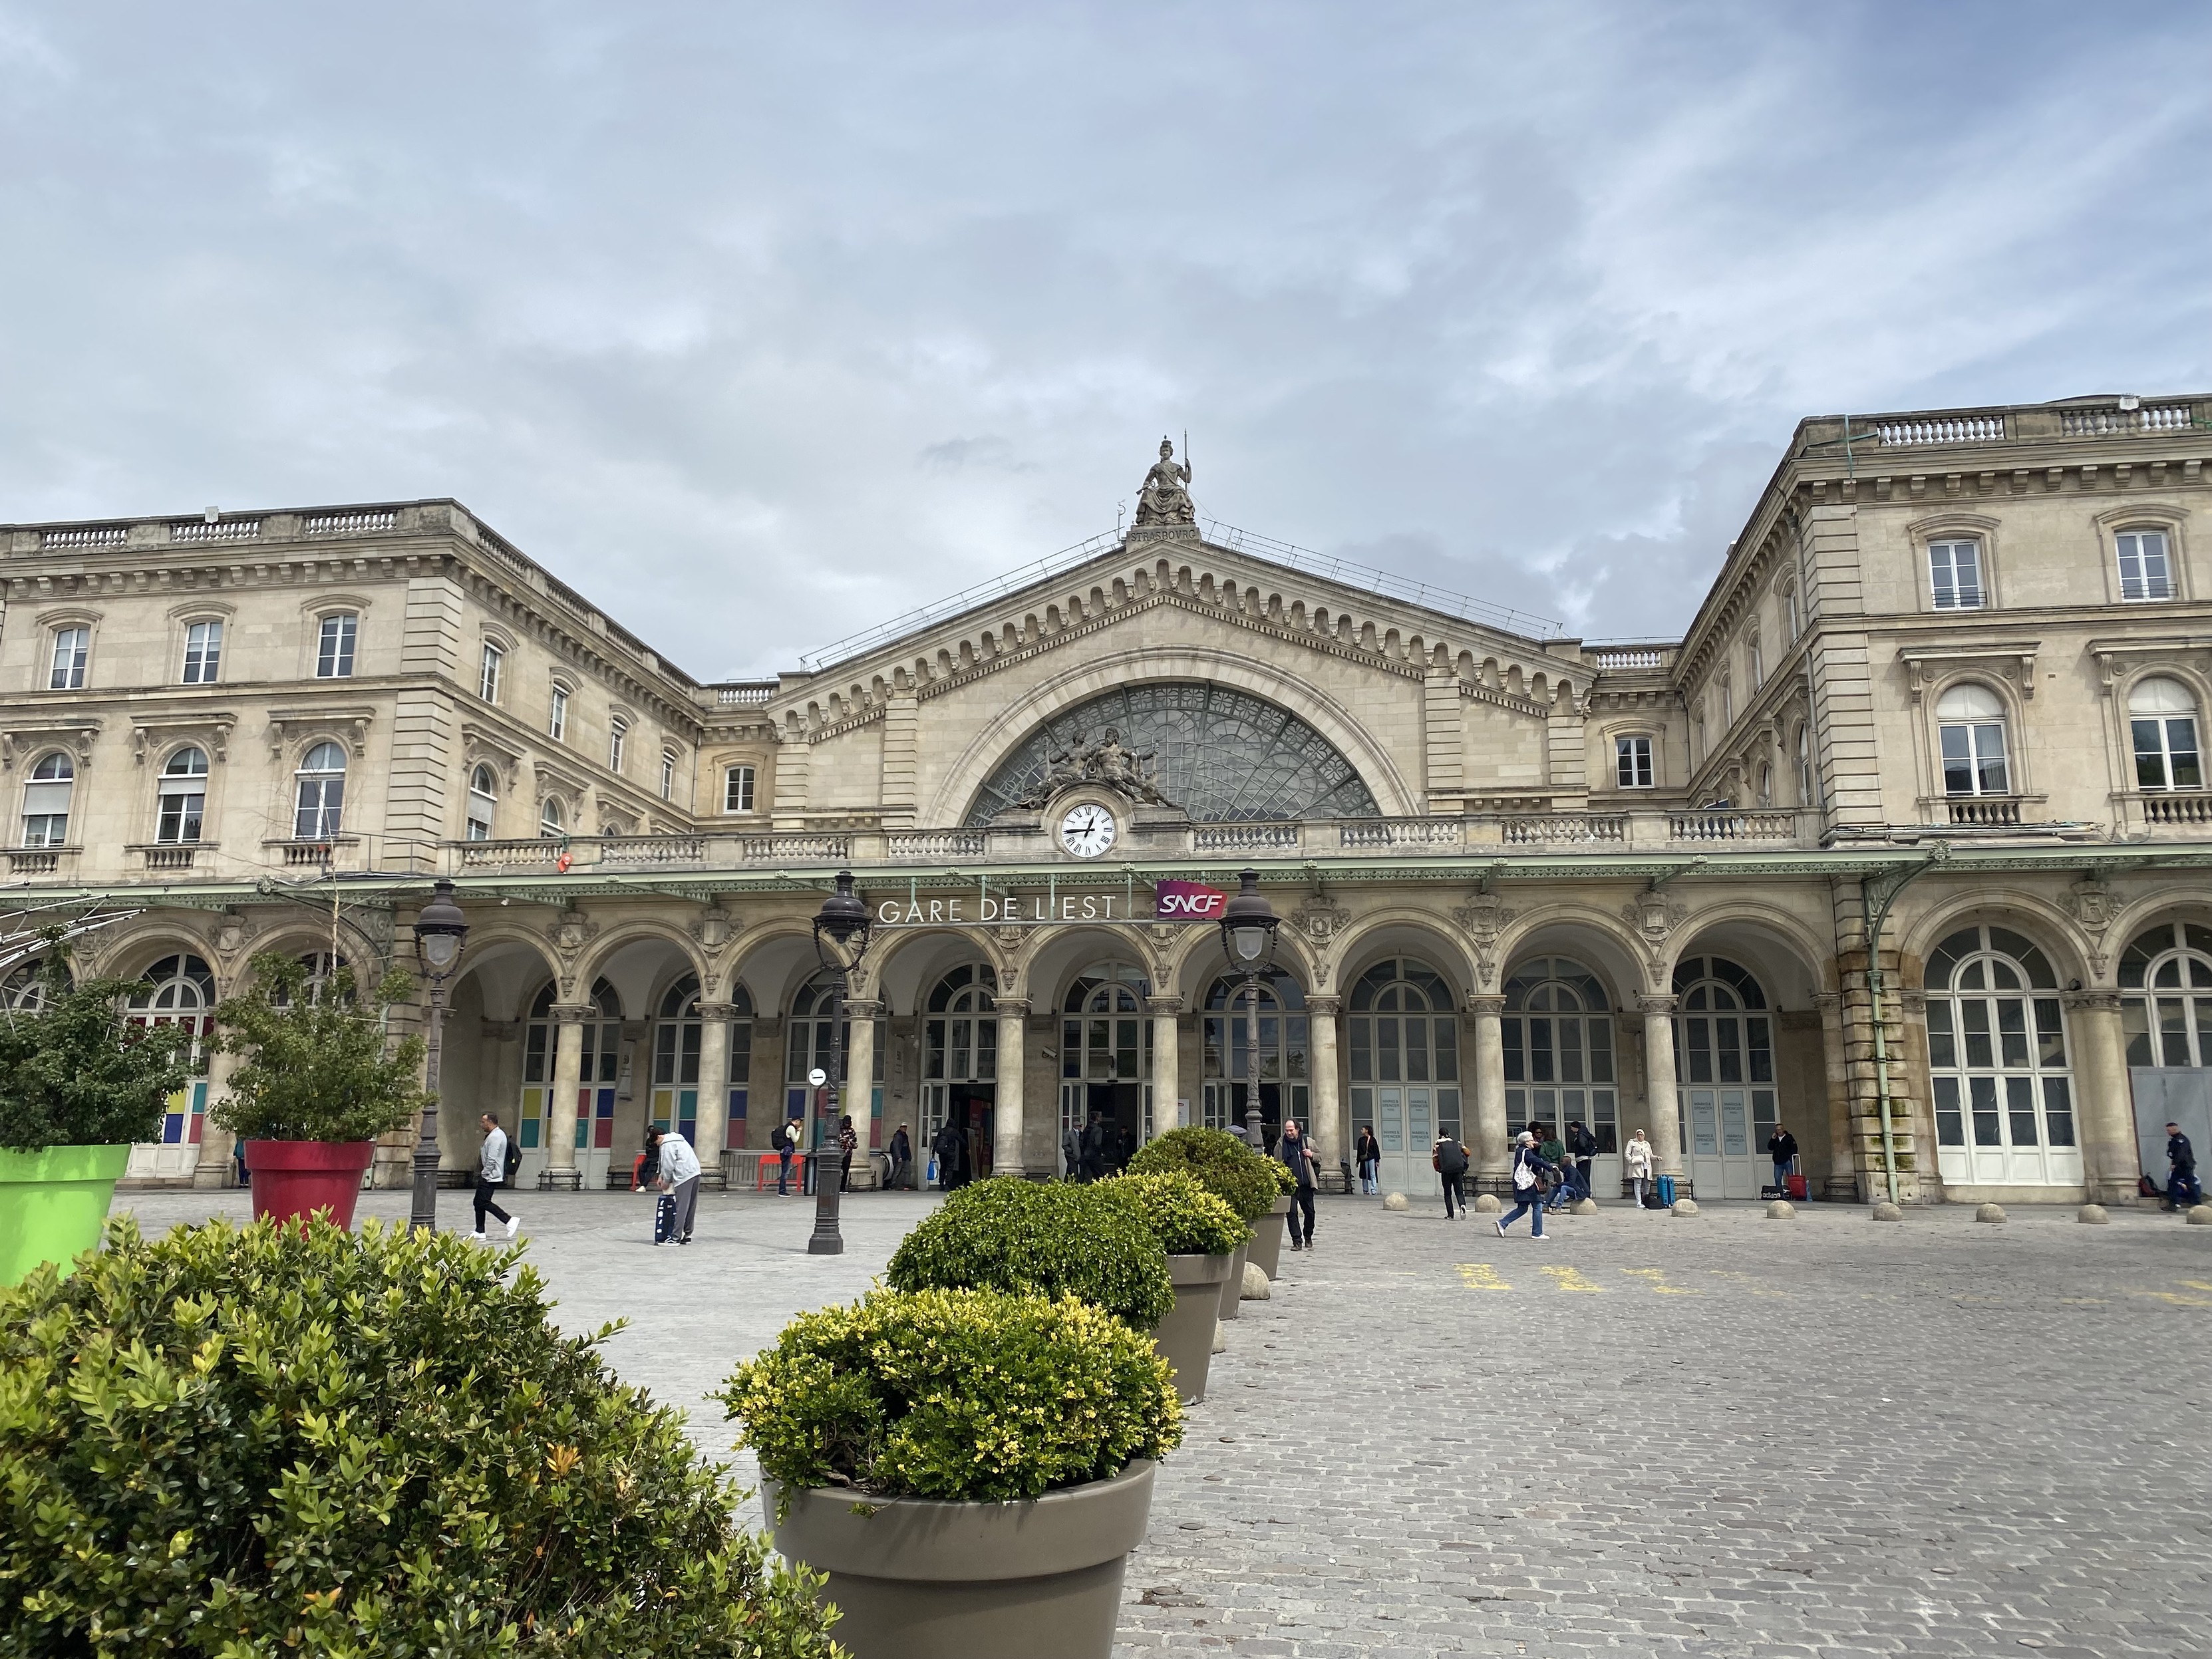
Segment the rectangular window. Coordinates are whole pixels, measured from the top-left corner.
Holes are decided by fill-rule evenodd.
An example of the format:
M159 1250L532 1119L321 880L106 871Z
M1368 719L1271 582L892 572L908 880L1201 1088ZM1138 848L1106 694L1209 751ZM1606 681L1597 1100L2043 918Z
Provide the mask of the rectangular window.
M2139 787L2148 790L2197 789L2203 787L2195 718L2194 717L2137 718L2130 720Z
M2162 531L2133 531L2116 536L2122 598L2127 601L2165 600L2175 597L2166 537Z
M617 717L611 721L608 769L618 773L623 769L627 732L627 723Z
M49 689L74 690L84 688L88 656L89 629L80 627L58 629L55 633L49 684Z
M175 786L163 790L158 799L157 842L167 844L188 844L199 842L202 834L204 798L204 787L191 786Z
M1617 783L1621 788L1648 788L1655 786L1655 775L1651 739L1648 735L1616 738Z
M661 759L660 775L660 796L665 800L672 799L678 757L673 750L664 750Z
M734 766L726 769L724 811L730 813L750 813L755 810L755 769L750 766Z
M1971 539L1932 543L1929 549L1933 607L1938 610L1970 610L1982 608L1984 604L1978 543Z
M65 846L73 781L64 777L28 783L24 791L22 845L27 848Z
M348 678L353 675L359 617L355 613L343 612L324 617L320 623L316 672L316 678Z
M187 684L211 684L218 679L223 625L219 620L191 623L188 626L181 683Z
M1952 795L2003 795L2009 793L2003 726L1998 723L1962 723L1942 724L1940 732L1946 793Z
M551 690L549 734L556 741L564 741L568 715L569 693L567 689L556 684Z
M1764 677L1763 650L1759 641L1754 637L1749 642L1747 648L1747 676L1750 691L1755 693L1763 684Z
M483 648L479 689L481 699L495 705L499 700L502 679L504 652L501 647L495 643L486 642Z

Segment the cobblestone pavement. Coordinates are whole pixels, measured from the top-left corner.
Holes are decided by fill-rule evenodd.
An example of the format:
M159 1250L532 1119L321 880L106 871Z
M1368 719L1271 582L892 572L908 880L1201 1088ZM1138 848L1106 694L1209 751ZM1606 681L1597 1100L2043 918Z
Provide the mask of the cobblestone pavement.
M2212 1232L2148 1213L2117 1212L2108 1228L2079 1227L2067 1208L1980 1225L1961 1207L1876 1225L1862 1208L1804 1206L1796 1222L1768 1222L1758 1206L1711 1206L1696 1220L1622 1209L1559 1221L1544 1245L1422 1206L1399 1216L1367 1200L1324 1200L1318 1254L1290 1255L1273 1301L1245 1304L1182 1449L1162 1471L1148 1540L1130 1563L1121 1651L1327 1656L1490 1654L2166 1656L2204 1651L2212 1605L2212 1512L2203 1473L2211 1400ZM642 1200L520 1195L532 1253L574 1328L630 1316L609 1352L624 1374L692 1408L701 1443L721 1451L728 1432L699 1396L794 1310L859 1292L927 1200L864 1194L848 1200L846 1256L805 1256L810 1205L738 1196L703 1199L697 1245L653 1251ZM238 1202L232 1194L119 1194L152 1224ZM404 1194L374 1194L366 1209L404 1214Z

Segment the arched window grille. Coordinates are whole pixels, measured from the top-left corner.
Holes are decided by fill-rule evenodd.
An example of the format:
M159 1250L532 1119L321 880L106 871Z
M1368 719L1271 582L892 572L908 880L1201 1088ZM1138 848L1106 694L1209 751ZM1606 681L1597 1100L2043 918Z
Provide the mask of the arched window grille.
M2138 934L2122 956L2119 970L2127 1063L2130 1067L2197 1067L2212 1066L2212 929L2191 922L2163 922Z
M1439 973L1415 958L1389 958L1365 970L1352 989L1346 1033L1352 1133L1371 1125L1385 1160L1399 1153L1425 1158L1437 1136L1462 1139L1458 1018L1453 992Z
M1996 926L1972 926L1947 936L1928 959L1925 982L1931 1080L1939 1166L1943 1180L1966 1183L2078 1185L2083 1177L2072 1099L2065 1027L2057 976L2044 952L2021 934Z
M1568 1122L1579 1121L1589 1127L1605 1155L1618 1152L1618 1091L1613 1019L1607 994L1601 981L1581 963L1567 957L1536 957L1516 966L1504 986L1505 1003L1501 1025L1509 1129L1540 1125L1560 1132Z

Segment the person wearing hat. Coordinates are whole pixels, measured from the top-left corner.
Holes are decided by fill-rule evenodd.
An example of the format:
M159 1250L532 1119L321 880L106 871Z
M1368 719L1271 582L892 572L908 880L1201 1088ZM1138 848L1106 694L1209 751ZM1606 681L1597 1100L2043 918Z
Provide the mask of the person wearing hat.
M2183 1212L2203 1201L2201 1186L2197 1178L2192 1145L2175 1121L2166 1124L2169 1136L2166 1151L2171 1173L2166 1193L2170 1207Z
M1544 1184L1557 1168L1540 1157L1534 1135L1525 1129L1518 1137L1514 1149L1511 1177L1517 1207L1494 1222L1498 1236L1504 1237L1510 1225L1526 1213L1532 1217L1532 1236L1537 1241L1544 1240Z

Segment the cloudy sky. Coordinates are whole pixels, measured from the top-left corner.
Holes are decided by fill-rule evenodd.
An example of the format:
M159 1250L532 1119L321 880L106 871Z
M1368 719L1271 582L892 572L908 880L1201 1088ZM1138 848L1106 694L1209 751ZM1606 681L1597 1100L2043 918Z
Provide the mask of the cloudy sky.
M1559 619L1592 638L1679 629L1802 416L2205 387L2212 380L2212 8L2190 4L592 4L0 3L0 520L453 495L696 673L710 678L791 666L799 653L1115 526L1164 433L1189 432L1204 515Z

